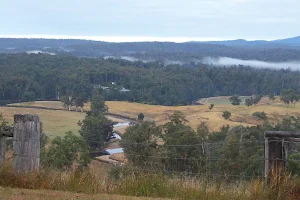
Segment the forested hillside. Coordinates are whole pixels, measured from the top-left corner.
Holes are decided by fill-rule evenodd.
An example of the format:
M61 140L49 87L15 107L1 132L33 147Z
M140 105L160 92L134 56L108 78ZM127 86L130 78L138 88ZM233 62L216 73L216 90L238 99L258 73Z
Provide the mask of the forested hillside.
M144 63L140 61L134 62L123 60L96 58L98 59L72 57L62 55L58 56L54 56L43 54L0 54L0 100L20 100L27 101L39 99L62 99L66 96L71 96L77 102L87 101L94 87L100 89L106 100L123 100L137 102L142 102L151 104L174 105L183 105L190 104L195 100L205 97L236 94L243 95L261 94L265 95L272 94L279 94L282 89L289 88L299 90L300 80L300 72L287 70L260 69L254 68L237 66L227 67L219 67L207 66L202 64L176 65L170 65L166 66L159 62L154 62Z
M83 40L61 39L57 40L53 39L18 39L0 38L0 52L5 53L36 52L41 52L55 54L61 54L82 57L96 57L115 56L119 57L124 56L134 57L135 59L152 60L161 60L167 63L173 63L176 61L187 63L194 61L198 61L206 57L231 57L241 59L267 61L273 62L294 61L300 59L300 45L297 38L293 40L291 39L276 41L258 41L250 42L242 40L215 42L188 42L184 43L164 42L131 42L115 43L95 41Z

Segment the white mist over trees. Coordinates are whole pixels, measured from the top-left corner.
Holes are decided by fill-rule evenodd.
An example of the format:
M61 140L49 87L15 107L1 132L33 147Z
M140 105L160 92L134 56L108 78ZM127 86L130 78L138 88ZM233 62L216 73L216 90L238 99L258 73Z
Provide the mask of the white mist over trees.
M201 62L204 64L209 64L217 66L229 66L240 65L259 68L264 68L283 69L291 69L296 70L300 69L300 61L296 61L278 62L268 62L256 60L244 60L235 58L225 57L220 57L216 58L212 57L205 57L207 58L203 58L200 62Z

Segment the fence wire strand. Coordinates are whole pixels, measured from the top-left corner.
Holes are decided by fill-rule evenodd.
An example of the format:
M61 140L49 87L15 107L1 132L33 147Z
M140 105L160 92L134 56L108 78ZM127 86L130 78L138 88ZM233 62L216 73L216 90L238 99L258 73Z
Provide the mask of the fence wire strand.
M144 142L138 143L127 140L121 140L121 143L124 147L124 153L127 160L126 162L135 169L150 173L160 173L180 176L205 177L227 177L244 179L255 178L263 178L264 176L263 166L266 161L279 161L300 163L300 159L294 159L290 158L286 159L277 159L265 158L263 154L257 153L259 149L264 150L265 141L253 140L243 140L228 142L214 142L204 141L200 143L192 144L163 144L165 143L159 144L152 142ZM284 145L297 146L293 149L299 153L300 151L300 142L292 141L287 141L283 139L271 138L268 142L280 142ZM0 169L7 162L11 160L15 156L26 156L26 154L13 154L13 156L4 160L0 165ZM232 155L225 155L224 150L225 147L231 148L236 146L236 150L231 150ZM73 154L90 153L94 153L89 150L83 150L79 149ZM15 126L14 131L22 131L27 132L37 131L35 127L30 130L22 130ZM141 152L150 147L157 151L155 155L150 152ZM245 167L255 163L257 168L246 171ZM88 143L95 144L104 144L102 142L91 140L84 140ZM250 148L256 149L257 152L250 154L247 150L248 146ZM67 162L67 159L56 157L52 158L62 162ZM118 163L124 165L123 161ZM29 139L33 141L37 139ZM142 149L139 153L138 149ZM193 155L188 155L190 153Z

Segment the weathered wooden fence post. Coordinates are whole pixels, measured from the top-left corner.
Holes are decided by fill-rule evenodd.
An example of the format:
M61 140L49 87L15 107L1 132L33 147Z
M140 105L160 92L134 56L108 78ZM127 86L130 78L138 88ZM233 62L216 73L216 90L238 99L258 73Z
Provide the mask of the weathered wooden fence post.
M269 131L265 132L265 179L267 184L270 180L270 178L280 178L280 177L284 172L284 171L288 157L288 147L287 143L292 142L300 142L299 137L300 139L300 133L298 132L284 131Z
M39 170L40 160L40 119L38 115L24 115L18 114L14 116L14 123L13 146L14 157L13 166L15 172L23 173L35 171Z
M283 169L284 169L286 161L285 151L283 151L283 140L282 138L278 138L266 137L265 140L265 172L266 182L269 182L271 174L272 176L276 175L276 178L282 170Z
M0 165L5 159L6 144L6 140L5 136L2 135L0 131Z

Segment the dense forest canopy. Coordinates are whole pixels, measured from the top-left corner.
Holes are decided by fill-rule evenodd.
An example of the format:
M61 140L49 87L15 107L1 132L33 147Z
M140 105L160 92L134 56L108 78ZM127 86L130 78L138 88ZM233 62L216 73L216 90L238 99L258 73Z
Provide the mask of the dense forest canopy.
M216 67L200 64L190 64L181 66L177 65L165 65L159 62L154 62L144 63L140 61L133 62L117 59L89 58L81 58L63 55L52 56L45 54L30 54L23 53L19 54L0 54L0 100L24 100L22 101L41 99L58 99L70 94L75 98L88 99L91 95L93 89L98 88L102 93L106 100L122 100L154 104L169 105L183 105L190 104L199 98L224 95L247 95L260 94L264 95L273 94L279 94L282 89L292 88L299 92L300 78L300 72L288 70L260 69L240 66L224 67Z

